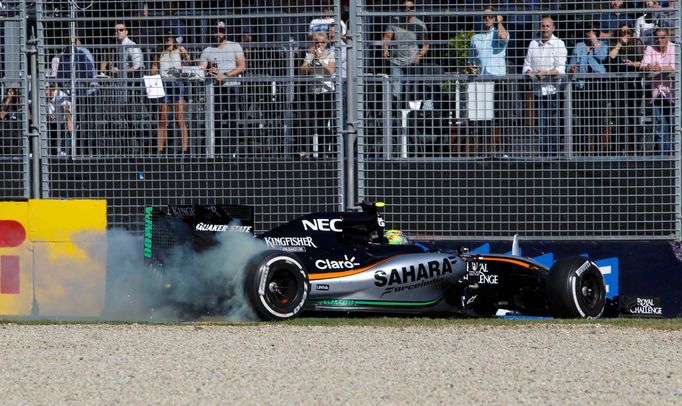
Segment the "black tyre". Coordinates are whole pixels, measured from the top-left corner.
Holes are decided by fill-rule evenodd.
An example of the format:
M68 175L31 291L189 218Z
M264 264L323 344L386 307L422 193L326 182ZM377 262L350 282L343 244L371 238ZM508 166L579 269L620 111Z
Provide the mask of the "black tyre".
M565 318L599 318L604 311L606 300L606 289L603 276L597 266L592 262L583 257L567 257L559 260L551 267L547 284L546 293L550 312L556 317Z
M245 287L247 295L256 313L264 320L282 320L294 318L300 314L307 299L309 290L309 285L307 273L300 261L292 255L282 251L268 251L251 260L247 266L246 273Z

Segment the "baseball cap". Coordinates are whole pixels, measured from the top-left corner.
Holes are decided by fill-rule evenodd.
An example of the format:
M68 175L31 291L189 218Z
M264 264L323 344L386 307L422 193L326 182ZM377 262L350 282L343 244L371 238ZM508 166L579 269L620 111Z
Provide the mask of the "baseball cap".
M224 22L223 21L219 21L216 27L216 31L224 32L226 31L226 27Z

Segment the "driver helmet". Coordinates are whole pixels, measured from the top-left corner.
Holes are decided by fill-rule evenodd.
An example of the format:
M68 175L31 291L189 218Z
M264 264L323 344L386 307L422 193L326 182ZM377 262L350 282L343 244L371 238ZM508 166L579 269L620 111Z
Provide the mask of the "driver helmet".
M384 235L390 245L409 245L409 240L407 234L399 230L387 230Z

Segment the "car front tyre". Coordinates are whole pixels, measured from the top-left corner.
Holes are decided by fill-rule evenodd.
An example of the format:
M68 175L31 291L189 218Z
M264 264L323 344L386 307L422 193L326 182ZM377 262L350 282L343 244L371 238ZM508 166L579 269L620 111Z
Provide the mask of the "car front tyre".
M561 318L598 318L603 314L606 302L606 289L602 273L594 263L583 257L570 257L560 259L551 267L548 279L546 292L549 309L553 316Z

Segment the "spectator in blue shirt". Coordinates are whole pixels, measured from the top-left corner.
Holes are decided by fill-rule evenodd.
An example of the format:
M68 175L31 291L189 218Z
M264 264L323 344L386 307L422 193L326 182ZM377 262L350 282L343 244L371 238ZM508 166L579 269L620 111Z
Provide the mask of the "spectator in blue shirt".
M504 76L507 74L506 53L510 37L504 23L504 16L496 15L492 6L485 6L483 10L483 31L474 35L471 39L470 46L468 73L494 77ZM488 137L492 136L491 142L485 142L488 146L488 153L496 153L500 140L500 128L505 128L503 121L511 107L507 101L509 92L505 83L500 81L495 83L493 92L494 102L493 120L492 125L484 127L483 136Z
M492 6L487 6L484 8L483 25L484 31L476 34L471 38L469 64L469 72L484 75L502 76L506 74L506 53L509 40L509 34L505 28L503 16L494 14Z
M599 140L604 134L604 112L606 107L605 98L607 92L605 80L589 76L589 74L602 74L606 72L605 63L608 56L608 42L598 39L598 29L595 25L587 24L584 28L584 39L576 45L569 60L568 73L580 75L573 88L573 100L574 128L576 150L580 153L594 153L595 139ZM606 148L609 140L603 140L602 147Z
M96 74L94 59L91 53L87 48L83 47L80 38L75 38L75 51L74 66L77 92L76 95L81 96L87 93ZM60 86L64 91L69 91L71 87L67 81L71 79L72 75L71 70L72 65L71 60L72 46L69 44L59 58L59 62L56 74L56 78L60 81Z

